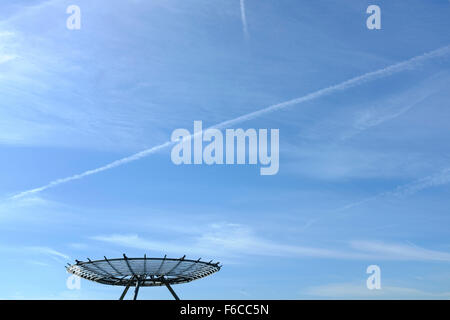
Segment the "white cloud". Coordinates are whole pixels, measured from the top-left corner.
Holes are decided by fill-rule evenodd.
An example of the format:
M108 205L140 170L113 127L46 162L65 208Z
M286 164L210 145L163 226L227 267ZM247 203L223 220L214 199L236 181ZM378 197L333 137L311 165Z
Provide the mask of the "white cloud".
M188 239L182 242L166 241L154 241L145 239L135 234L130 234L126 235L122 234L104 235L91 237L91 239L105 242L124 247L134 248L178 255L186 254L195 255L206 255L232 261L239 257L248 256L282 256L332 258L362 258L364 254L354 253L347 253L334 250L281 244L269 241L256 235L251 229L243 225L228 223L216 223L206 227L204 232L197 235L193 235Z
M34 253L46 255L54 257L66 259L67 260L71 258L67 255L58 251L48 247L38 246L30 246L28 247L24 247L24 250L26 250Z
M113 234L111 235L106 235L92 236L91 239L95 240L109 243L117 245L122 247L129 248L133 248L151 251L166 252L177 254L179 252L183 252L190 247L183 245L175 245L168 242L160 241L152 241L142 238L136 234Z
M411 195L420 191L424 189L435 187L443 185L450 183L450 168L445 168L437 173L417 180L411 183L397 187L394 191L388 192L386 194L401 197Z
M23 254L23 259L29 263L40 264L44 263L39 259L48 258L53 259L59 264L67 262L71 258L67 255L50 247L44 246L20 246L4 245L0 245L0 252L5 252L17 254Z
M351 246L356 249L371 254L389 259L402 260L413 260L436 261L450 261L450 253L425 249L414 245L407 245L374 241L352 241Z
M227 128L240 123L254 119L263 115L316 99L363 84L370 81L389 76L396 73L415 67L430 59L447 55L450 51L450 46L446 46L430 52L417 56L405 61L397 63L382 69L364 74L342 82L338 84L321 89L301 97L269 106L258 110L217 124L211 127L220 129ZM18 198L43 191L56 186L75 180L79 179L141 159L158 151L166 148L172 145L171 140L164 143L112 162L104 166L67 177L55 180L43 186L27 190L14 195L13 198Z
M14 51L15 45L14 40L15 42L15 33L10 31L0 31L0 64L3 64L13 60L17 58L18 56L17 54L13 53Z
M429 156L413 152L409 153L405 152L401 153L396 150L378 150L372 147L360 146L355 147L347 145L318 143L298 146L285 143L281 152L287 160L283 168L294 174L321 180L329 180L333 181L349 179L392 178L405 178L416 177L419 172L426 172L435 168L438 163L445 163L445 159L435 159L431 162Z
M60 205L56 202L34 195L22 198L17 200L3 199L0 202L0 221L4 221L13 220L17 219L24 220L44 221L44 217L48 217L45 220L51 215L61 215L61 212L53 212L53 210L49 210L55 208Z
M439 172L416 180L410 183L398 186L394 190L383 192L367 198L354 202L348 204L335 210L336 211L342 211L359 206L363 204L386 196L403 197L409 196L418 192L425 189L435 187L441 186L450 183L450 168L444 168Z
M439 150L429 153L430 148L439 148L439 144L424 147L418 143L418 139L444 139L442 126L422 127L422 123L427 122L428 116L432 119L437 114L446 119L447 114L442 103L447 97L447 87L450 80L449 72L442 71L422 81L417 85L387 97L382 94L372 100L337 107L332 104L323 106L327 111L325 116L300 125L301 133L292 140L287 137L283 143L281 153L285 163L282 168L295 174L321 180L374 179L408 178L413 179L429 173L437 167L442 167L448 164L447 156ZM414 108L414 112L407 114ZM404 148L409 144L411 148Z
M13 60L17 58L17 56L16 55L6 54L2 54L4 55L0 55L0 64L2 64Z
M16 12L8 17L7 19L0 21L0 25L7 25L15 22L21 19L26 19L37 14L41 14L43 9L45 9L61 1L57 0L46 0L30 5L27 3L16 5L18 8Z
M449 74L446 72L442 72L423 81L418 85L396 95L388 97L358 112L357 113L352 125L353 129L351 132L344 134L343 139L347 139L367 129L381 125L386 122L393 120L403 115L416 106L427 100L431 96L442 90L447 92L447 86L449 79Z
M26 262L30 264L31 264L35 265L40 266L46 267L51 266L47 263L35 260L27 260Z
M408 260L439 261L450 261L450 253L425 249L416 246L374 241L351 241L348 246L341 248L325 248L288 244L272 241L259 236L250 228L239 224L223 223L217 223L205 227L204 232L198 235L193 235L181 242L171 240L163 241L147 240L135 234L119 234L95 236L90 239L109 243L127 248L135 248L147 251L155 251L178 255L188 254L193 255L208 255L214 257L233 260L237 258L252 256L274 256L299 258L303 257L360 260L371 260L375 259L386 260Z
M89 245L85 243L70 243L69 246L74 249L79 250L85 250L89 248Z
M364 281L360 283L339 283L316 286L311 287L302 292L307 295L324 298L339 299L440 299L450 299L450 292L427 292L412 288L391 286L384 286L379 290L368 290Z

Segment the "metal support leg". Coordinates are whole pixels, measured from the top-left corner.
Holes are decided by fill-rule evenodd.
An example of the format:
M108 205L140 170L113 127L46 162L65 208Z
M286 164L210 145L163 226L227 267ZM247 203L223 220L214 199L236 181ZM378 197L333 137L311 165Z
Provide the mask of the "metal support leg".
M128 290L132 283L133 279L132 277L129 282L125 288L122 294L119 299L119 300L123 300Z
M167 281L165 281L164 277L162 280L175 299L176 300L180 300L179 298L170 285Z
M138 295L139 290L141 282L139 279L140 278L137 278L136 282L135 293L134 291L134 296L133 300L136 300Z

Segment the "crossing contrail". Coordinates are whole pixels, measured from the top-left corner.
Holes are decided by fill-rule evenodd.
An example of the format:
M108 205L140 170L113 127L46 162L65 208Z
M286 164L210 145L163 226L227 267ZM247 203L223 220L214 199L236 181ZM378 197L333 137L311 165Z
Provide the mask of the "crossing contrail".
M243 30L245 37L248 38L249 36L247 24L247 22L245 10L245 4L244 0L240 0L241 19L242 20Z
M446 55L450 52L450 45L435 50L392 65L376 71L370 72L343 82L311 93L301 97L276 104L267 107L220 123L213 126L211 128L221 129L262 116L262 115L319 98L330 94L336 92L348 89L373 80L389 76L402 71L413 68L428 60ZM12 196L12 200L32 194L38 193L45 190L71 181L76 180L132 162L138 160L176 143L177 142L168 141L164 143L142 151L132 155L112 162L104 166L94 169L86 171L82 173L55 180L43 186L21 192Z
M450 167L443 169L439 172L416 180L410 183L398 186L394 189L390 191L385 191L370 197L365 198L356 202L350 203L332 211L335 212L342 211L359 206L368 202L379 198L388 196L392 196L400 198L408 196L425 189L447 184L450 183Z

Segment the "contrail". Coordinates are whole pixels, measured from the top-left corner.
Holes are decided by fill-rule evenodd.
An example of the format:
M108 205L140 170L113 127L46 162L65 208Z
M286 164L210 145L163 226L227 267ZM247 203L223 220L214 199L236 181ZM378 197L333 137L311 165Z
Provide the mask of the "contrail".
M120 166L127 163L138 160L149 155L158 151L174 143L169 141L160 145L151 148L121 159L112 162L104 166L94 169L86 171L82 173L71 176L64 178L58 179L51 182L46 185L19 193L10 198L14 199L20 198L30 194L38 193L45 190L58 185L71 181L80 179L85 177L91 175Z
M450 183L450 168L444 168L439 172L435 174L419 179L411 183L397 187L396 189L386 194L399 197L405 197L411 195L424 189L431 188L437 186L444 185Z
M243 31L246 38L250 37L249 36L247 24L247 22L245 10L245 5L244 0L240 0L241 19L242 21L243 27Z
M450 183L450 168L444 168L439 172L416 180L410 183L398 186L394 189L390 191L382 192L373 196L363 199L359 201L348 204L338 209L334 210L334 212L339 211L343 211L355 207L359 206L365 203L382 197L389 196L393 196L399 198L409 196L424 189L430 188Z
M320 97L328 95L335 92L340 91L377 79L385 77L409 69L411 69L430 59L446 55L450 52L450 45L449 45L421 55L402 62L397 63L382 69L364 74L360 76L350 79L339 84L328 87L295 99L272 105L267 107L218 124L211 127L219 129L224 128L246 121L250 120L271 112L286 108L286 107L299 104L316 99ZM79 179L138 160L176 143L176 142L169 141L124 158L120 159L98 168L86 171L82 173L60 179L55 180L43 186L25 191L12 196L12 199L20 198L30 194L38 193L45 190L70 181Z
M327 212L320 217L314 220L309 222L303 230L305 230L310 227L314 224L321 220L324 220L327 216L328 218L330 213L334 213L346 211L346 210L360 206L368 202L376 200L383 197L387 197L391 196L399 198L409 196L415 193L425 189L447 184L450 183L450 167L442 169L440 172L416 180L407 184L397 186L395 189L389 191L385 191L374 195L346 205Z

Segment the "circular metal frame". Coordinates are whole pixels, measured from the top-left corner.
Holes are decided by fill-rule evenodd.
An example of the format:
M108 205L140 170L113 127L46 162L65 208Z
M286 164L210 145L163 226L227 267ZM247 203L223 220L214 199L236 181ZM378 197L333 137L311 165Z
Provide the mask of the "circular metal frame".
M123 258L111 259L91 260L84 262L76 260L76 264L66 266L67 271L82 278L104 284L118 286L139 286L143 287L158 286L185 283L208 276L220 270L219 262L215 263L198 260L193 260L185 259L185 255L181 258L149 258L145 256L142 258L128 258L124 253Z

